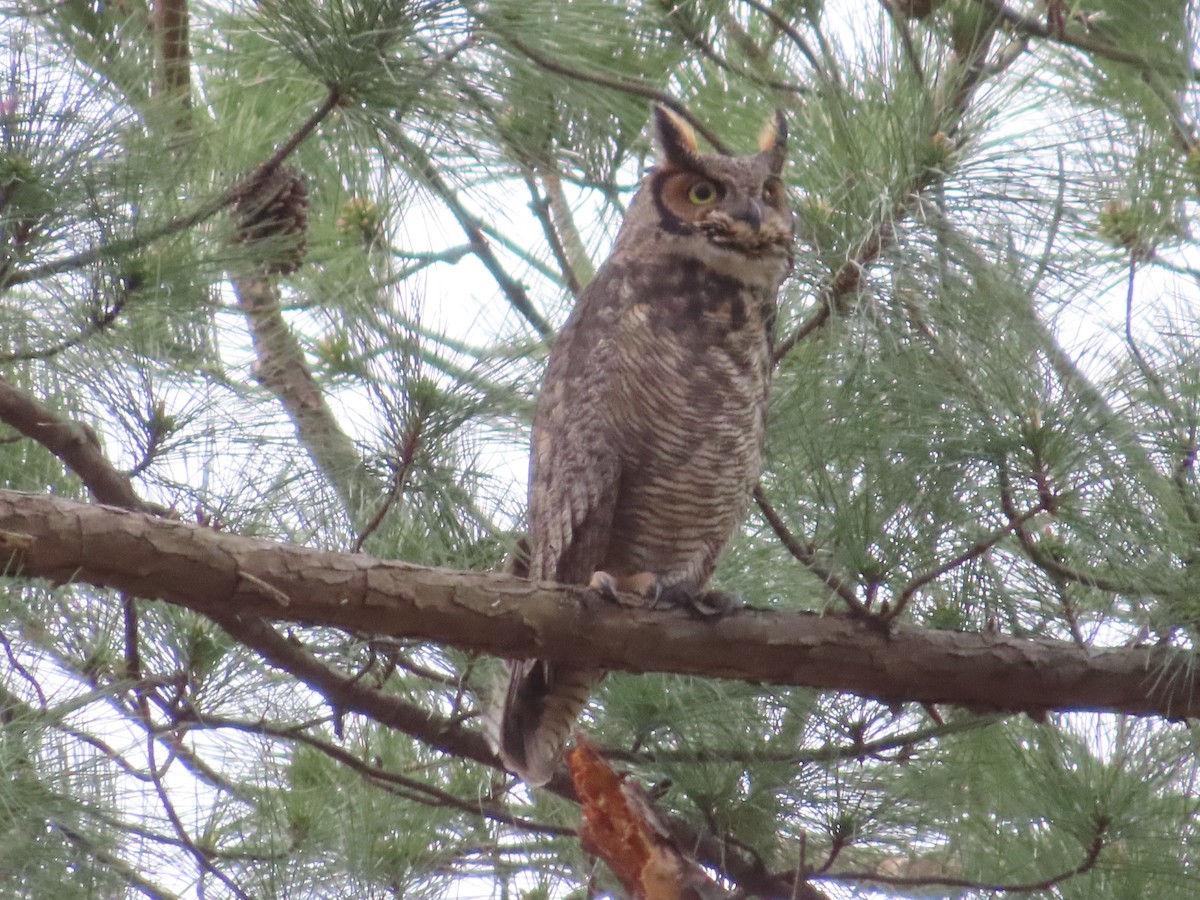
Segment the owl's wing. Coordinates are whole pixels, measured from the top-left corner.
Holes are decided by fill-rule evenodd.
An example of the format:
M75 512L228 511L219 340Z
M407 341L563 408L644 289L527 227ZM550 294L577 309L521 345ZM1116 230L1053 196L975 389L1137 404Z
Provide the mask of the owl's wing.
M606 305L584 305L604 297L604 285L594 283L581 303L580 314L565 327L550 357L534 423L530 470L529 523L531 554L530 577L567 583L587 583L607 553L620 479L620 437L613 434L606 411L614 376L612 361L616 310Z
M601 272L578 303L574 316L560 335L550 356L535 419L531 456L529 517L531 578L585 584L607 555L620 478L619 438L612 434L605 411L614 372L611 363L616 316L615 293L609 289ZM569 731L603 672L594 667L526 660L512 663L504 703L498 719L497 748L506 765L531 785L545 784L553 774Z

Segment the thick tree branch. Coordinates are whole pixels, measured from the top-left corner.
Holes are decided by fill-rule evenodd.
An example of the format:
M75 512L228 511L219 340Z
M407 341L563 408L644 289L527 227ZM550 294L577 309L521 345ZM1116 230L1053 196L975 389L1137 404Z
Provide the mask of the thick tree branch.
M298 439L315 465L334 487L348 515L356 521L367 507L376 504L385 488L369 472L352 440L341 428L307 365L301 345L286 323L280 307L277 283L268 277L244 275L234 280L238 307L246 317L257 359L254 371L256 379L279 400L295 427Z
M158 93L178 105L177 125L183 128L190 126L191 95L189 35L189 13L187 0L157 0L154 6L154 26L157 32L157 68L155 86Z
M4 381L0 381L0 420L45 447L81 478L99 502L115 506L163 514L167 511L147 503L136 495L129 479L114 468L104 455L96 432L89 426L72 421L51 410L31 395Z
M744 610L717 621L689 619L676 611L636 609L609 603L582 588L536 583L497 573L458 572L321 551L218 532L176 521L54 498L0 490L0 546L8 572L63 583L80 581L174 603L220 618L263 617L426 640L512 658L535 657L634 672L668 672L847 691L889 702L914 701L1008 710L1088 710L1176 718L1200 716L1200 672L1191 653L1161 647L1088 649L1048 639L962 633L898 626L888 633L873 624L803 613Z

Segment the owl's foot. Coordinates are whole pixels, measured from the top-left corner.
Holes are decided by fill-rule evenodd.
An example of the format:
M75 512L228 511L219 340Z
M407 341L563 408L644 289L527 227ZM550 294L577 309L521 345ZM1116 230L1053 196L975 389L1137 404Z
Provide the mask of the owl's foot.
M745 605L743 599L736 593L720 590L695 591L685 584L678 584L663 590L659 597L659 602L682 608L701 618L718 618L729 614Z
M663 588L657 575L650 572L618 577L604 571L595 571L589 582L589 587L607 599L620 603L627 603L621 599L621 595L635 594L643 598L645 602L639 605L653 609L663 607L676 607L684 609L701 618L714 618L724 616L745 605L741 597L734 593L720 590L697 591L685 582Z
M638 604L653 608L656 604L660 593L658 576L653 573L645 572L627 576L615 576L603 570L594 572L589 581L589 588L596 591L605 598L622 604L626 602L621 599L621 594L635 594L645 599L648 603Z

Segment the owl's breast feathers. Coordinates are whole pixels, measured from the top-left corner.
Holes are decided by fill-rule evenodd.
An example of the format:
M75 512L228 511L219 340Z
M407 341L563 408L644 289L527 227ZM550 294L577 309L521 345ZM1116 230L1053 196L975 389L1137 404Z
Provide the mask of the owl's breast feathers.
M774 278L746 279L688 257L666 255L654 264L631 264L615 259L605 264L584 293L551 355L535 424L533 484L554 473L538 465L543 452L558 456L566 450L560 445L574 435L598 439L597 425L617 458L627 464L657 448L647 435L668 426L698 445L723 425L754 428L765 400L769 375L777 282Z
M614 278L622 282L621 296L631 298L621 310L621 331L629 333L631 320L645 321L645 337L654 342L677 342L695 354L714 354L752 361L760 349L769 343L774 320L777 281L766 278L747 279L742 273L712 266L707 262L684 256L668 256L662 263L614 273Z
M612 273L614 292L621 302L607 396L598 411L619 457L620 478L608 548L601 568L619 575L647 571L657 574L662 588L680 585L697 592L707 584L718 556L744 514L750 491L760 472L770 360L770 331L773 321L775 285L749 283L695 261L667 258L661 264Z

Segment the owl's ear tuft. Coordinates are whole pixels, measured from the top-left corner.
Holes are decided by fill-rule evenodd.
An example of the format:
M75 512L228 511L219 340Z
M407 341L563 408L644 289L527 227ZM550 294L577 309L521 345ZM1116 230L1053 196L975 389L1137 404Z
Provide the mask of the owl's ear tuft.
M767 156L771 172L778 176L782 171L786 159L787 125L783 111L777 109L772 117L768 119L759 133L758 138L758 143L761 153Z
M656 104L654 108L655 136L660 152L661 161L680 168L693 168L699 152L698 142L692 127L682 116L666 107Z

